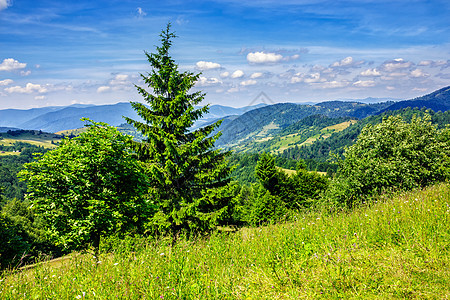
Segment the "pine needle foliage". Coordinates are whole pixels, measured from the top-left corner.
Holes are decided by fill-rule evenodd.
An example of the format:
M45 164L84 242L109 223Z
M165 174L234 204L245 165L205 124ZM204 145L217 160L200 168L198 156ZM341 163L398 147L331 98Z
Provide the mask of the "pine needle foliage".
M168 233L177 234L181 232L193 233L213 228L227 211L227 203L218 197L207 197L207 193L224 186L228 183L230 171L225 158L230 154L214 148L214 144L221 133L212 134L214 130L220 125L219 121L194 131L190 130L195 121L209 111L209 104L200 108L194 107L204 99L205 94L200 91L189 92L194 86L200 75L186 71L180 72L176 63L169 53L175 35L169 23L160 35L161 45L156 47L156 53L144 52L152 68L151 72L141 76L148 89L136 85L138 92L144 99L148 106L138 102L131 102L132 106L144 121L142 122L128 118L124 119L146 137L142 142L133 142L139 160L145 162L151 179L151 193L159 211L151 218L149 230L158 233Z

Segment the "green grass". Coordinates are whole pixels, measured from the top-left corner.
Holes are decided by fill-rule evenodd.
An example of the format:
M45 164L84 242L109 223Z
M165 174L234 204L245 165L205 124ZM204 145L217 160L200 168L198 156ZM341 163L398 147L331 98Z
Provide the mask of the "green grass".
M246 228L234 233L218 233L192 241L180 240L173 248L167 240L134 239L134 244L126 240L112 252L95 258L91 255L76 255L57 266L42 263L26 271L5 273L0 280L0 299L116 299L357 299L449 299L450 292L450 185L440 184L424 190L380 197L376 203L362 206L350 212L328 213L312 212L300 214L296 221L257 228Z
M52 141L56 143L61 141L61 137L54 134L48 133L44 133L40 135L33 135L29 133L21 134L17 136L13 136L5 133L0 134L4 138L0 140L0 145L8 146L12 145L16 142L22 142L27 143L38 146L42 146L45 148L54 148L58 145L52 144Z
M0 156L15 155L20 155L20 152L14 152L4 151L0 151Z

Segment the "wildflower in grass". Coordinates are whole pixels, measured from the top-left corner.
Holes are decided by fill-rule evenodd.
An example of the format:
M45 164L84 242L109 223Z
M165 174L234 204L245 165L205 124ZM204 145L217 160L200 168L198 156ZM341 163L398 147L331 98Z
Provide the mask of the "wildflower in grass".
M120 263L114 263L114 266L116 266Z

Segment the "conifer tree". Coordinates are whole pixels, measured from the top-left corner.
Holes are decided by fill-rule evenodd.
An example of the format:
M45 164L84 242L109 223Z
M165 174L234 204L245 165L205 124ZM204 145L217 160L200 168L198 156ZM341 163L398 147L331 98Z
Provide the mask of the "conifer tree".
M214 130L220 125L221 121L193 131L190 130L195 121L210 110L208 105L201 108L194 107L204 99L205 94L200 91L189 92L201 75L188 72L180 72L177 65L168 52L176 35L172 32L170 22L160 35L161 45L156 47L156 53L144 52L152 68L151 72L141 76L148 88L135 86L148 105L137 102L130 103L144 121L142 122L128 118L124 119L146 137L142 142L133 142L138 159L145 162L151 179L151 194L159 211L150 219L150 230L156 233L168 233L177 234L181 232L189 233L207 230L215 226L219 220L228 214L227 199L218 196L217 189L226 185L229 180L230 169L225 159L230 153L214 149L214 144L221 133L212 134ZM214 196L206 195L214 190Z

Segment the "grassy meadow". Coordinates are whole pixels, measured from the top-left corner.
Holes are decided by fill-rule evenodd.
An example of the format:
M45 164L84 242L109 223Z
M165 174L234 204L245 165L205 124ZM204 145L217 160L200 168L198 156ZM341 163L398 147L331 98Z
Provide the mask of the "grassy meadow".
M0 133L0 137L3 137L0 140L0 145L8 146L12 146L15 142L21 142L52 149L57 147L56 143L61 142L61 137L57 135L51 133L33 134L26 132L15 136L5 133ZM52 142L55 143L56 144L52 144Z
M0 299L249 299L450 299L450 184L438 184L427 189L382 196L351 211L335 212L312 211L300 213L296 220L257 228L243 228L235 232L215 233L210 236L191 240L180 239L173 247L170 240L160 239L131 238L109 243L111 248L96 257L91 254L72 254L72 258L54 263L41 263L30 269L19 271L7 271L0 276Z

